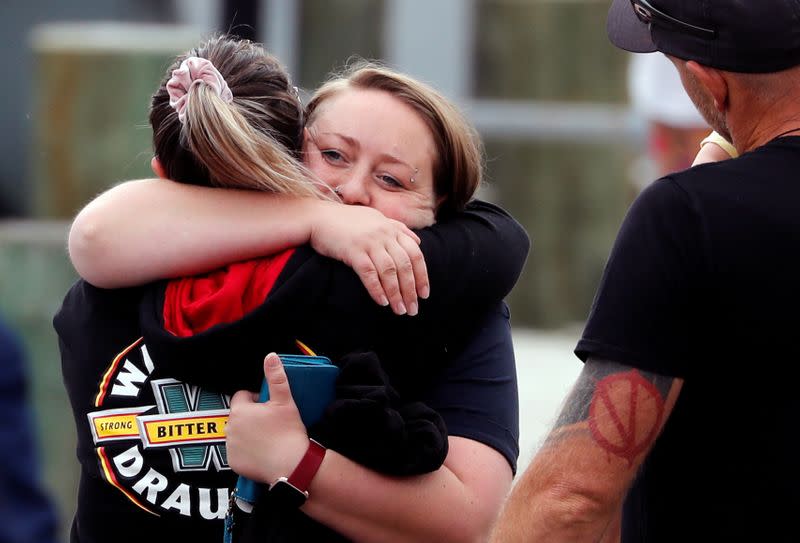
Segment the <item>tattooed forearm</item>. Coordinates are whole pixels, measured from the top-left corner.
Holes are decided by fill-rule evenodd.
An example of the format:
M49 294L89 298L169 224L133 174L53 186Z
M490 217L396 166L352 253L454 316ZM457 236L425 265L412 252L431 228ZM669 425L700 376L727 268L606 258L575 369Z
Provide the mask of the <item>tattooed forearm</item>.
M676 379L636 369L617 363L595 360L588 360L558 419L554 430L549 441L561 440L565 434L580 430L589 433L595 444L607 452L622 458L631 464L638 455L649 449L658 434L664 418L665 403Z

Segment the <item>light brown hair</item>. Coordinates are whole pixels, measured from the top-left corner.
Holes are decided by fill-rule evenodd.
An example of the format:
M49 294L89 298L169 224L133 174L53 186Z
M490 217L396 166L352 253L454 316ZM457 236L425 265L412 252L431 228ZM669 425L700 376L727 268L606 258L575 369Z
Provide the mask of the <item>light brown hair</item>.
M348 66L343 72L333 74L315 93L306 109L307 124L312 125L316 113L326 100L347 89L378 90L386 92L408 105L420 115L430 130L436 146L436 154L434 164L434 194L443 201L436 211L438 218L450 212L462 210L481 184L483 176L483 147L477 132L455 105L430 86L374 62L360 60Z

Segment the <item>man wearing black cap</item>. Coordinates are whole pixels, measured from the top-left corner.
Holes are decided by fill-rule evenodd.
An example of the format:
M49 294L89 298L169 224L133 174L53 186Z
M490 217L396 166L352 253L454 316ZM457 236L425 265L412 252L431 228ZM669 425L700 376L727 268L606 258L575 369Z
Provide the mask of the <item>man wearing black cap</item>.
M586 363L549 437L517 485L496 527L493 541L610 541L615 538L621 509L621 541L798 541L796 520L800 497L800 456L795 442L800 414L800 366L797 359L800 292L800 0L615 0L608 15L608 35L614 44L631 52L663 52L673 61L690 96L707 121L742 153L739 158L700 166L662 178L648 187L632 206L619 233L576 353Z

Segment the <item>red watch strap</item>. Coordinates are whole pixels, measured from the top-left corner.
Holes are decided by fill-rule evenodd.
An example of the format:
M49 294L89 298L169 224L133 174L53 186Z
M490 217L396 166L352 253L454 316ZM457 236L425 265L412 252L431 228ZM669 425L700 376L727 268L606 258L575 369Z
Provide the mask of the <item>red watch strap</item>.
M306 492L313 478L316 474L324 458L327 449L313 440L309 438L309 446L299 463L287 480L288 483L301 491Z

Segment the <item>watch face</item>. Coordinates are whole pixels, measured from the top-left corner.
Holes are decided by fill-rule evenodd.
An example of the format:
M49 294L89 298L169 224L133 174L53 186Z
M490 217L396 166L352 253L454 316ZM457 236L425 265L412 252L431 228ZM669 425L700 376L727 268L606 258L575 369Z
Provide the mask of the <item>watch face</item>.
M274 504L291 509L296 509L303 505L307 499L308 494L302 491L289 483L286 478L281 477L269 488L270 499Z

